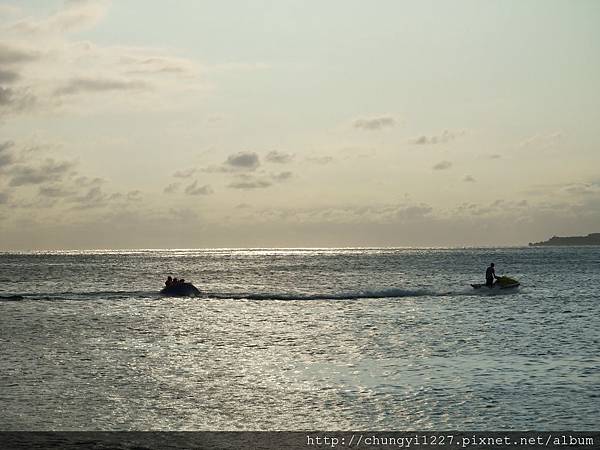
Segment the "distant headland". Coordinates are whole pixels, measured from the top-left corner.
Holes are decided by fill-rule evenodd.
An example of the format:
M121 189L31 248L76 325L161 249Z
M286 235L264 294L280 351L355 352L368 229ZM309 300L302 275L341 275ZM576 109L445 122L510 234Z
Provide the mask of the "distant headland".
M581 236L561 237L555 236L550 239L546 241L534 243L529 243L529 246L566 246L589 245L600 245L600 233L591 233L586 236Z

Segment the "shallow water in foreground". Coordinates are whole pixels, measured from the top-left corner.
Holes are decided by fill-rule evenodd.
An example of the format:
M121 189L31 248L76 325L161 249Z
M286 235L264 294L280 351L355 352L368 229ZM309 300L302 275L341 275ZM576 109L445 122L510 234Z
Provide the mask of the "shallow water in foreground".
M221 250L0 254L0 296L22 295L22 301L0 301L0 408L11 413L0 416L0 430L78 430L391 429L595 429L600 421L600 312L598 291L600 247L574 248L455 249ZM502 272L523 281L520 290L499 295L473 291L467 284L479 281L490 261ZM205 293L201 299L160 298L156 294L168 273L186 277Z

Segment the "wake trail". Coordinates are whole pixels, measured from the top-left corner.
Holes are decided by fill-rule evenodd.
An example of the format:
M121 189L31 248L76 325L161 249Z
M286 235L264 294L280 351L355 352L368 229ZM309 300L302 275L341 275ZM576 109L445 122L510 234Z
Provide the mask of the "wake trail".
M424 290L409 290L403 289L392 288L380 290L371 290L335 293L202 293L206 298L213 299L253 300L347 300L370 299L400 298L430 296L442 296L448 294Z
M278 292L217 292L203 291L195 298L209 300L245 300L262 301L266 300L283 301L336 300L384 299L430 297L469 296L487 294L486 292L480 293L470 289L446 290L422 289L385 288L381 289L373 289L337 292L292 292L288 291ZM122 300L141 299L154 300L174 297L164 297L156 290L137 290L133 291L117 290L100 290L102 291L82 292L73 291L46 293L0 293L0 301L41 300L51 301L66 300L75 300L79 301L92 300Z

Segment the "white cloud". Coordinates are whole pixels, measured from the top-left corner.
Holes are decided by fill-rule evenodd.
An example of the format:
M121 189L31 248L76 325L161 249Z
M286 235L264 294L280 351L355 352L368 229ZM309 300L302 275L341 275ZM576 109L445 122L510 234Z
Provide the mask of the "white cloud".
M271 176L272 179L280 182L288 180L293 177L293 173L290 171L285 171L278 173Z
M260 178L245 176L247 177L237 177L237 181L234 181L227 186L234 189L246 190L263 189L272 186L272 184L270 181Z
M573 183L562 186L561 190L568 194L577 195L577 196L586 195L600 194L600 183Z
M321 165L325 165L333 162L334 158L330 156L326 155L322 156L315 156L307 157L306 160L308 162Z
M125 80L101 78L75 78L67 81L66 84L56 89L55 93L58 95L71 95L83 93L88 93L112 91L136 91L150 89L147 83L137 80Z
M8 166L13 163L15 158L13 153L11 149L14 145L14 142L10 141L6 141L0 144L0 171L3 167Z
M454 140L459 137L464 135L466 131L456 131L444 130L441 134L437 135L428 136L422 135L418 137L411 140L410 142L417 145L432 145L446 143Z
M446 170L452 167L452 163L449 161L442 161L432 166L433 170Z
M193 168L189 169L176 171L173 175L173 177L180 178L188 178L194 175L197 171L197 169Z
M184 191L186 195L209 195L214 193L214 192L210 185L204 185L200 186L198 185L198 181L197 180L192 183L186 187Z
M106 15L111 2L87 0L66 1L63 8L53 14L42 18L22 17L10 22L0 23L0 35L2 39L0 46L0 87L0 113L4 118L19 114L81 112L88 114L109 109L176 108L179 103L172 100L178 96L189 97L190 92L199 93L206 89L206 83L201 80L199 65L192 60L176 55L166 54L166 50L147 47L104 46L77 39L71 32L91 28L98 24ZM110 101L88 101L93 95L99 98L100 94L110 97ZM136 92L135 96L116 95L125 91Z
M356 119L353 123L353 127L358 129L369 130L380 130L386 128L392 127L396 125L396 121L394 117L390 116L378 116L380 117L362 118Z
M274 163L283 164L291 162L294 158L293 154L275 151L270 151L266 156L266 161Z
M64 6L55 13L41 19L29 17L22 18L14 23L10 27L11 30L20 34L27 34L33 38L50 36L88 29L101 21L105 16L110 5L110 1L94 0L70 0L64 2Z
M517 147L524 148L528 148L545 149L553 146L560 142L564 138L563 133L559 132L551 132L553 133L542 134L538 134L531 137L519 143Z
M172 194L176 193L179 189L180 185L180 183L172 183L170 184L164 188L163 192L167 194Z

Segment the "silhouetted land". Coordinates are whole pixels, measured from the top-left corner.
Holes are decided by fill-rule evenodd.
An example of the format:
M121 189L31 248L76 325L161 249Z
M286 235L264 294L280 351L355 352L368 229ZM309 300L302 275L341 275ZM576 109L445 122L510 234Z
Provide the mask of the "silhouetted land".
M591 233L586 236L582 236L562 237L555 236L550 239L546 241L534 243L529 243L529 246L563 246L586 245L600 245L600 233Z

